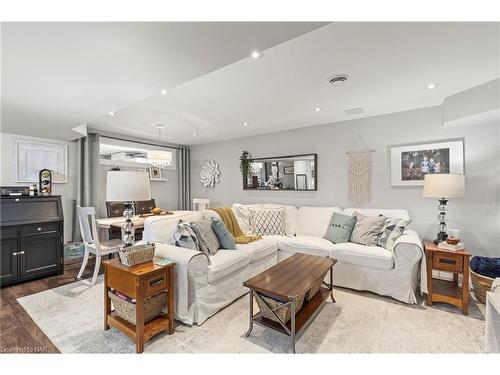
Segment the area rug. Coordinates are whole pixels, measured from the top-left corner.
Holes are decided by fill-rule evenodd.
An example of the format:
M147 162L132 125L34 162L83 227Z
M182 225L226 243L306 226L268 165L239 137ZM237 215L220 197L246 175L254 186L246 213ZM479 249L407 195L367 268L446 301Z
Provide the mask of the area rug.
M328 302L303 334L297 338L297 353L483 353L484 335L484 307L472 301L469 316L464 316L457 309L439 304L429 308L423 304L407 305L385 297L343 289L335 289L336 303ZM91 287L88 279L21 298L17 300L48 337L62 353L135 353L135 347L129 338L114 328L103 331L103 294L102 275L97 284ZM251 336L247 338L244 334L248 327L248 297L244 296L233 303L199 326L188 326L178 323L174 335L160 334L145 344L145 353L289 353L289 337L255 325Z

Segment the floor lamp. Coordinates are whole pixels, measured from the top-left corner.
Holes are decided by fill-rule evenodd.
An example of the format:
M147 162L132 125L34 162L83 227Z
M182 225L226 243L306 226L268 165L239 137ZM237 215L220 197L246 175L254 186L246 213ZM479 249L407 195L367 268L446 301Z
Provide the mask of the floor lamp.
M122 228L122 239L125 247L132 246L135 240L134 231L134 225L131 219L134 214L134 201L151 200L150 191L149 173L140 171L108 171L107 175L106 200L113 202L123 202L125 206L124 216L126 221Z

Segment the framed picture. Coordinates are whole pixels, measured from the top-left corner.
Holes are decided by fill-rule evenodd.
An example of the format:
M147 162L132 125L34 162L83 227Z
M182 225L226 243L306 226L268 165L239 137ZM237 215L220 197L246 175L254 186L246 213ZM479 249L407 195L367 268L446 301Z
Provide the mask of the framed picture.
M464 174L464 139L452 139L447 140L399 145L390 146L390 154L391 186L423 186L423 181L426 174Z
M149 174L151 182L152 181L168 181L168 179L164 176L165 172L163 169L156 167L151 166L149 169Z
M68 146L63 144L51 143L45 143L22 139L16 139L15 143L16 159L15 157L16 164L15 168L16 172L16 182L39 182L39 171L46 169L50 170L52 175L52 183L67 183L68 167Z
M294 166L284 166L283 169L284 174L294 174Z

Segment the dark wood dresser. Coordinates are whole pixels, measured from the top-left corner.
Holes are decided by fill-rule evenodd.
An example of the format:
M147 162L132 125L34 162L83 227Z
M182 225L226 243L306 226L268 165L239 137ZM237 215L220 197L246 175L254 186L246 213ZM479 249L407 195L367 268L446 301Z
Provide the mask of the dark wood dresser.
M21 282L39 277L63 273L64 269L63 236L63 214L60 196L2 196L0 210L0 235L1 241L0 256L0 286L3 287L10 284Z

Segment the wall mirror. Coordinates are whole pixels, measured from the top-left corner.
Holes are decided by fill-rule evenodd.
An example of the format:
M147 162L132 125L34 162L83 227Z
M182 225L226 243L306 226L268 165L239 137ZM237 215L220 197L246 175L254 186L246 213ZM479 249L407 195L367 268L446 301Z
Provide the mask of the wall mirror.
M271 190L312 191L317 190L317 154L306 154L300 155L263 158L253 158L251 161L252 170L244 187L247 190Z

